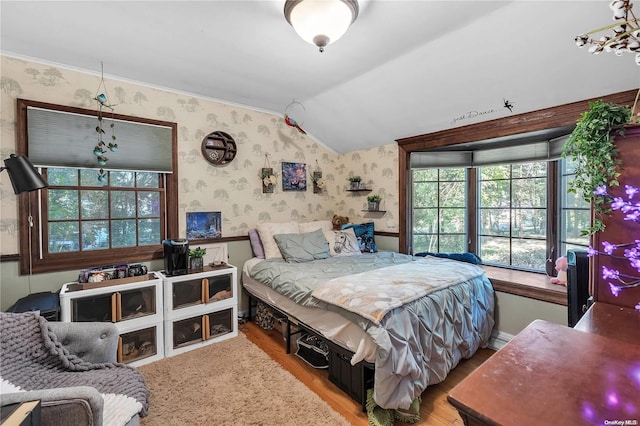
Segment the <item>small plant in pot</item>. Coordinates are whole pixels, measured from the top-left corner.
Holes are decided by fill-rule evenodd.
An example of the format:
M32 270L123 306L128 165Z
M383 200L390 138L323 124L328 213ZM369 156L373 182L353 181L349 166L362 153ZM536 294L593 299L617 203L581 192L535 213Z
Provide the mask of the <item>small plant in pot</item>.
M627 107L598 100L589 103L590 109L584 112L576 123L576 127L564 145L562 156L570 158L574 162L575 168L575 177L569 186L569 191L583 196L586 202L593 202L595 217L592 226L587 230L582 230L583 234L591 235L596 232L604 230L603 215L609 214L610 209L607 205L608 199L606 195L597 193L596 189L604 185L605 187L618 186L619 168L621 164L614 142L615 138L624 134L626 130L624 126L631 123L632 110Z
M360 189L361 177L356 175L351 175L353 176L349 176L348 179L350 183L350 189Z
M367 196L368 205L368 210L371 211L379 211L380 201L381 203L382 198L380 195L376 194L372 195Z
M203 257L206 253L206 249L200 247L189 250L189 264L190 270L199 270L203 269Z

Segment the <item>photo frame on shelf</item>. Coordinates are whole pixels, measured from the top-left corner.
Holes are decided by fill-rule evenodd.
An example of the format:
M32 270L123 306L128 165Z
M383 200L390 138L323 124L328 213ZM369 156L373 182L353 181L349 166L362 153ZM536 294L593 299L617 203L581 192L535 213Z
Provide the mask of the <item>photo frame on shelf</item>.
M307 182L306 163L282 162L282 181L283 191L306 191L307 187Z
M191 241L198 240L218 238L222 238L222 223L221 212L186 212L187 228L187 240Z

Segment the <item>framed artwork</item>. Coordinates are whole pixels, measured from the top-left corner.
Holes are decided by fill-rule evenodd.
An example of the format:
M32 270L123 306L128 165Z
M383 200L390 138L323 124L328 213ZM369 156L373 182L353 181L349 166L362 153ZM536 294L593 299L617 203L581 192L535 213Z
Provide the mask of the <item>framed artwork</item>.
M186 212L187 224L187 240L196 240L216 238L221 238L222 234L222 227L221 212Z
M282 179L283 191L306 191L307 185L306 163L298 163L282 162Z

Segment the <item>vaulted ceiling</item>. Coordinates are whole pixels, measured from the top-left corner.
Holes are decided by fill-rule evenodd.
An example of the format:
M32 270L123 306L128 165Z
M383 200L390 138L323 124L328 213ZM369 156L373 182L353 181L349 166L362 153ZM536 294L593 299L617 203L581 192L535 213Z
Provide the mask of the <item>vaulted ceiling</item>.
M607 1L360 1L360 16L343 37L323 52L299 38L283 16L284 1L0 1L1 53L99 74L102 61L106 78L137 82L281 115L294 100L305 107L297 117L310 136L338 154L391 143L397 139L508 116L640 87L640 67L635 65L633 53L619 56L609 53L594 55L576 47L573 37L613 22Z

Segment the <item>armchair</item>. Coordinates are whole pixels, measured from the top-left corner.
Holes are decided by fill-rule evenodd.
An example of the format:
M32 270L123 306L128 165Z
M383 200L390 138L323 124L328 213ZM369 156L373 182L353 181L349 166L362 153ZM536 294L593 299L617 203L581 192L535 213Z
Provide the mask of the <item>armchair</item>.
M49 425L53 426L76 425L101 426L103 422L104 404L102 396L95 388L88 386L75 386L70 387L3 394L1 404L5 405L34 400L41 400L41 421L43 426ZM117 327L113 323L67 322L49 322L50 329L56 336L59 342L72 354L76 355L85 361L96 363L116 362L116 353L119 333ZM127 426L139 426L139 416L136 415L128 421Z

